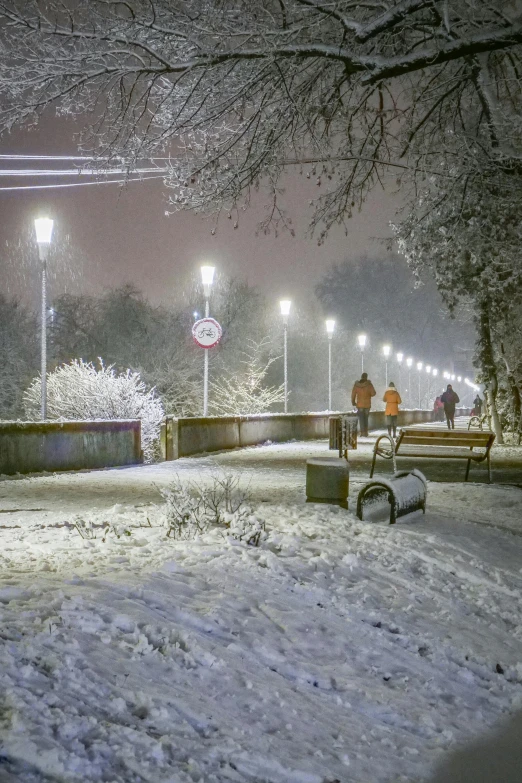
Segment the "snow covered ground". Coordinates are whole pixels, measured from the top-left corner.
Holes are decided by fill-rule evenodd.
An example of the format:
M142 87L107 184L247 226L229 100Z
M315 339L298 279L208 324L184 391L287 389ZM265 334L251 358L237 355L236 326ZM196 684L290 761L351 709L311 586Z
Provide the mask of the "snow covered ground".
M325 443L271 446L138 468L1 481L0 488L0 783L74 783L85 780L112 783L371 783L427 780L437 763L460 743L486 730L522 706L522 491L516 487L429 482L427 514L402 518L395 527L360 522L348 511L304 503L304 458L324 453ZM258 548L245 545L218 528L190 542L167 539L158 487L168 486L174 475L208 484L215 465L241 470L256 502L256 517L265 523L268 535ZM76 515L93 525L93 539L82 539L74 524ZM352 495L363 482L359 472L352 483ZM105 535L103 524L109 522L114 530Z

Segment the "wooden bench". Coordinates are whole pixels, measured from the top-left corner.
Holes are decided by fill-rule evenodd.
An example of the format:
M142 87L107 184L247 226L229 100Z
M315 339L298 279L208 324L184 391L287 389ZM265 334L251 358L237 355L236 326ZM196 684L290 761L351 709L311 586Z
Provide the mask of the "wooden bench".
M488 478L488 483L491 483L491 472L490 451L496 436L488 431L446 430L442 428L429 428L412 427L401 429L395 444L390 435L382 435L378 437L374 447L370 478L373 476L377 456L394 461L397 457L443 459L464 459L468 462L464 481L468 480L471 462L479 463L487 460ZM380 445L383 440L387 442L386 446Z

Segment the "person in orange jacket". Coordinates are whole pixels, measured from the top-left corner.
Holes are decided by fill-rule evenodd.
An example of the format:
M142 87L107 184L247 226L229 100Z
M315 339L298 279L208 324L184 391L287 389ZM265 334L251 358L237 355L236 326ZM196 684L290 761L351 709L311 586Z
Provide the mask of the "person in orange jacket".
M386 422L388 433L391 437L393 431L393 438L396 439L397 417L398 419L399 406L402 402L400 395L396 388L394 383L390 382L388 387L384 393L383 400L386 404L385 412Z
M368 436L368 421L371 405L371 398L377 394L371 381L368 378L367 373L362 373L361 379L354 384L351 397L352 405L357 408L357 412L359 420L359 427L361 436Z

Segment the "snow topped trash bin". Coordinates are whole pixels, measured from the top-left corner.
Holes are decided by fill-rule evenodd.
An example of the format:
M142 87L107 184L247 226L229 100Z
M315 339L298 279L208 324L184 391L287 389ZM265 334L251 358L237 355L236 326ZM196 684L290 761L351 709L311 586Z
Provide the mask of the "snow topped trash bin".
M307 460L306 471L306 488L307 502L333 504L348 509L349 475L349 464L344 458L312 458Z
M376 519L380 507L381 512L384 504L389 504L389 523L394 524L397 518L420 510L425 513L427 490L427 482L425 477L418 469L411 471L397 472L390 478L379 478L371 481L361 489L358 496L356 513L358 518L364 520L366 510L366 519Z

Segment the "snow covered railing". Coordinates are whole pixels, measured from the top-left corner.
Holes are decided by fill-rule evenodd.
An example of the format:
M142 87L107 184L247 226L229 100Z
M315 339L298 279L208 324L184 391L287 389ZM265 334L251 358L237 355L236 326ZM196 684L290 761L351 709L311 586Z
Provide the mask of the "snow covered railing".
M141 443L141 422L136 420L0 422L0 473L10 475L18 473L24 474L33 472L93 469L131 465L142 462Z

